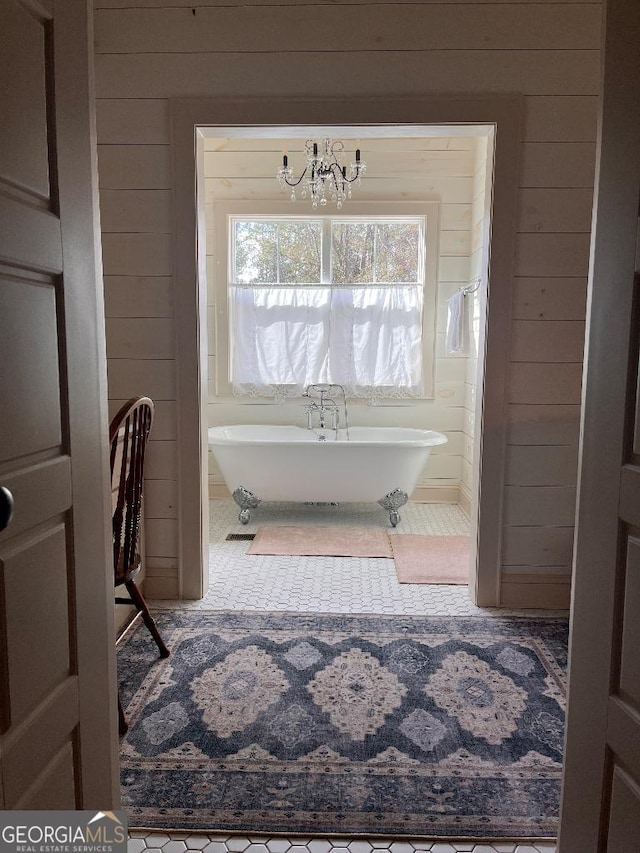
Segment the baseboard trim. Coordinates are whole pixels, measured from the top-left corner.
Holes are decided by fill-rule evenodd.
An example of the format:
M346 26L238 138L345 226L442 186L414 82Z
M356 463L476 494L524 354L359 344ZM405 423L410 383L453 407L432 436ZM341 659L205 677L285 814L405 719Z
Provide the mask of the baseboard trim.
M229 490L223 482L213 481L210 478L208 486L210 499L225 499L230 497L231 495Z
M565 610L570 608L571 588L571 577L548 574L503 574L501 583L500 606L504 607L525 609L530 608L540 609Z
M171 575L165 569L163 574L154 575L152 567L147 569L144 592L145 598L152 599L179 599L179 590L178 569L176 568Z
M461 483L459 489L458 504L469 520L471 519L471 514L473 499L470 491L465 484Z
M438 486L440 485L418 485L412 494L410 498L413 502L428 503L438 503L457 504L459 496L459 487L456 485Z

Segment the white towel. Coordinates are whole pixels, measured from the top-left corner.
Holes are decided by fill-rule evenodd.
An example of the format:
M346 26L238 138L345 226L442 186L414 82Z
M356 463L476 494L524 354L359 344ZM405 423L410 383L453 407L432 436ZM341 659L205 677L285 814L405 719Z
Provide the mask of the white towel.
M448 354L466 354L468 347L468 337L465 326L465 295L463 290L459 290L452 296L448 300L448 311L446 337L446 350Z

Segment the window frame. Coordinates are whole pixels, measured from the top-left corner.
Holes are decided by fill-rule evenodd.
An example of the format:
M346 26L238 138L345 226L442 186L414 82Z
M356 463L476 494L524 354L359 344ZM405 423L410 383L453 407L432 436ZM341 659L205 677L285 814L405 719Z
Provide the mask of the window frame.
M234 219L271 219L275 220L309 218L323 221L323 255L321 259L321 280L316 286L329 287L330 264L331 240L324 239L326 229L330 236L330 221L362 219L400 220L422 218L424 222L424 241L419 260L422 270L423 298L422 339L423 392L421 396L407 400L379 398L379 404L387 405L434 399L435 383L436 300L438 263L440 203L436 201L414 202L389 202L385 201L349 202L346 210L325 209L321 212L311 211L302 202L280 201L215 201L213 207L213 233L209 232L207 240L207 255L213 250L213 282L209 282L209 294L213 289L215 318L214 349L209 345L209 364L214 363L214 376L209 376L209 384L213 384L216 398L230 398L239 403L250 402L275 402L271 396L245 398L233 394L230 375L232 346L229 295L233 265L233 237L229 222ZM273 287L298 285L264 284ZM349 398L356 402L361 398Z

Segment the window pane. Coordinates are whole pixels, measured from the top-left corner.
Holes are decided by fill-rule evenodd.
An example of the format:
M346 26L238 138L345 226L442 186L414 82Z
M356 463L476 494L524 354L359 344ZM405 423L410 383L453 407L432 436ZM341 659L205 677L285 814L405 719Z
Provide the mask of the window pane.
M376 281L383 283L399 283L418 282L419 236L419 226L415 223L382 223L377 225L376 244Z
M277 223L254 221L249 222L235 221L235 281L239 284L270 283L277 283Z
M371 222L358 223L350 222L332 224L332 281L341 284L396 283L416 283L420 281L419 270L419 254L420 228L417 222Z
M290 284L307 283L321 283L321 251L322 225L320 221L307 222L283 221L278 223L280 275L280 283Z
M346 223L335 223L332 227L332 281L339 284L350 283L370 283L374 282L373 269L375 234L376 225L372 223Z

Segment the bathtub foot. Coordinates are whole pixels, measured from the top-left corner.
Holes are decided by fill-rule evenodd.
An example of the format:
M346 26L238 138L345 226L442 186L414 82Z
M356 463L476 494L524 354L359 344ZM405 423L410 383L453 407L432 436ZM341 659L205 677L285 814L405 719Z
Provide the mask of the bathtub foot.
M399 489L394 489L378 501L378 504L389 512L389 517L392 527L396 527L401 519L398 509L407 503L409 498L407 493Z
M262 500L244 487L238 486L232 494L233 499L240 508L239 520L244 526L250 521L250 510L259 506Z

